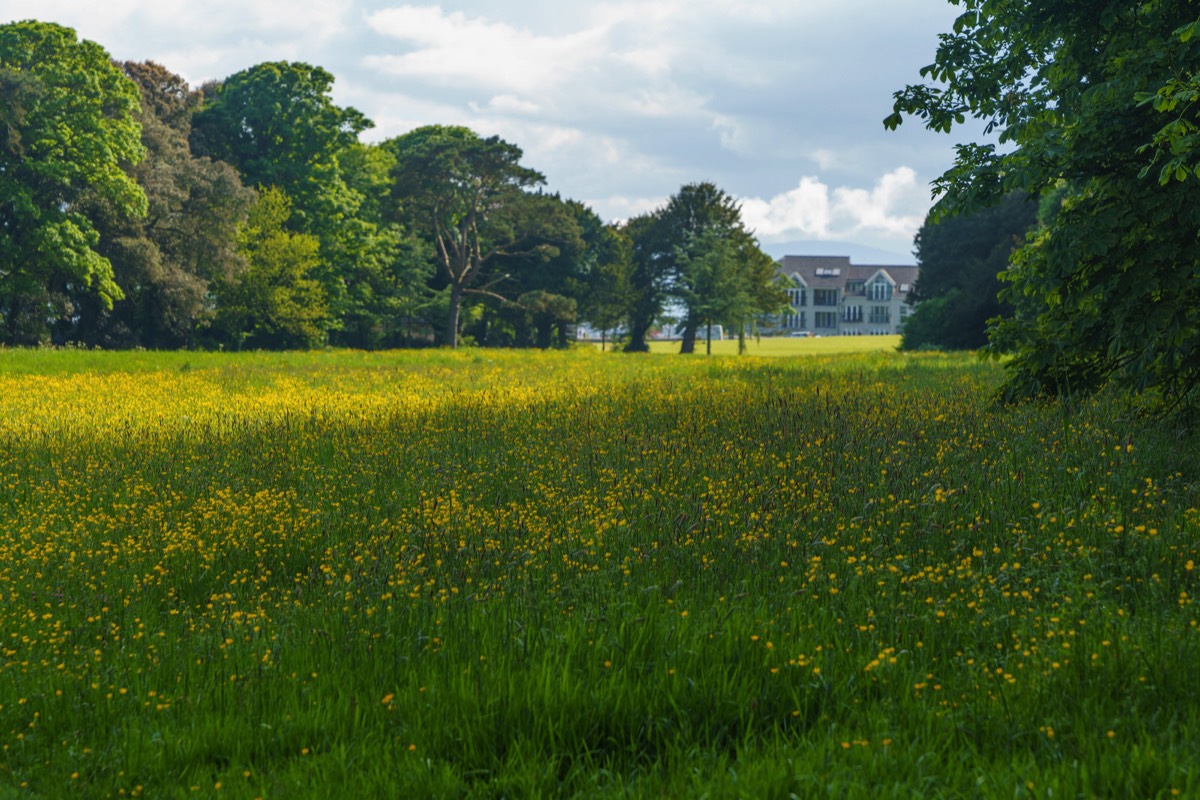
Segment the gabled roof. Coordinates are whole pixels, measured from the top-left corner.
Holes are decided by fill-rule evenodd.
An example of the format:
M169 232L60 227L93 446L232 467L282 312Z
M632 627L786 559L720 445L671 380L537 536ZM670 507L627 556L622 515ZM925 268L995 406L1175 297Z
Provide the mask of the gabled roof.
M901 265L852 265L848 256L788 256L783 257L778 263L778 272L789 277L797 274L811 288L841 288L848 280L869 281L880 273L885 274L893 284L912 286L916 281L920 267Z

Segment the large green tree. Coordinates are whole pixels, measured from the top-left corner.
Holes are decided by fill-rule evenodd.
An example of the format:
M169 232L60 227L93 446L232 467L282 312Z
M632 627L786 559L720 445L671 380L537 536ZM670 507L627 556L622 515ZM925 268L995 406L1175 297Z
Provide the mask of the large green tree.
M592 274L603 255L605 226L598 216L584 204L551 194L531 193L523 204L524 217L516 226L539 237L514 255L498 257L495 270L508 277L498 286L512 302L492 303L480 322L493 322L492 329L501 324L512 339L507 344L544 348L565 346L579 316L580 307L591 287ZM499 343L499 337L489 335L483 343Z
M635 298L635 292L631 281L633 268L632 253L632 243L620 225L608 224L597 235L593 245L595 263L588 277L587 288L581 301L580 316L601 332L601 347L605 346L609 332L628 327L629 313Z
M255 197L253 191L243 186L236 171L226 163L192 155L188 143L192 114L201 100L181 77L153 62L127 62L122 68L141 90L141 110L138 116L146 159L128 169L148 198L148 213L142 218L125 217L94 192L85 193L81 206L101 234L98 249L112 264L114 279L125 295L108 309L94 299L85 299L73 321L70 337L84 343L109 347L138 346L163 349L195 345L197 333L211 320L214 281L231 282L246 266L238 250L237 231Z
M248 264L246 271L235 279L218 285L219 303L215 329L234 349L292 349L313 347L322 343L331 320L323 286L312 276L319 264L319 242L315 236L288 230L287 224L291 211L291 202L282 191L272 188L262 191L239 232L239 244Z
M919 116L929 128L946 132L969 116L983 120L999 141L959 145L955 165L937 181L941 210L954 213L993 203L1014 190L1036 195L1067 185L1058 213L1014 254L1006 294L1019 313L991 330L991 351L1013 353L1006 393L1010 397L1095 389L1115 380L1133 391L1156 387L1178 401L1194 396L1200 377L1200 211L1195 180L1200 144L1196 134L1200 111L1200 23L1195 0L1099 0L1087 4L1065 0L956 0L962 11L952 32L942 35L933 64L921 71L932 83L910 86L896 93L894 112L884 123L894 128L907 115Z
M435 260L448 297L443 341L452 348L458 345L461 310L465 296L489 294L508 300L493 289L505 276L491 274L492 267L503 259L541 247L556 234L547 228L557 225L557 218L540 212L527 190L544 182L542 174L521 164L522 149L497 137L484 138L464 126L424 126L385 143L396 159L392 194L401 218L432 245Z
M677 257L681 278L675 294L686 309L681 353L694 352L696 332L703 331L706 342L706 352L711 353L711 339L714 325L721 325L738 333L740 353L745 351L747 330L753 327L759 317L776 312L786 304L787 291L778 280L776 261L761 251L753 237L741 229L731 232L709 227L689 236L684 246L680 247Z
M0 339L8 343L31 343L47 338L52 327L74 316L79 297L92 294L105 307L122 296L109 261L98 252L98 231L79 205L85 192L102 199L114 212L124 218L141 216L146 210L146 197L125 168L140 161L143 155L138 121L139 91L98 44L78 40L73 30L54 24L29 21L0 26L0 322Z
M635 293L630 311L631 335L627 351L646 350L645 334L669 301L682 307L681 353L693 353L698 329L715 323L736 325L740 329L757 314L770 313L778 308L784 295L775 287L773 261L761 251L741 219L740 207L733 198L710 182L686 184L661 208L643 218L632 219L626 230L633 243L634 268L630 277Z
M1000 276L1008 267L1010 257L1036 223L1038 204L1018 191L1007 196L997 204L972 212L943 217L931 211L914 239L915 251L920 273L907 301L917 306L904 325L902 348L977 349L986 344L988 320L1003 316L1012 316L1013 305L998 298L1002 287Z
M249 186L276 187L289 197L293 211L287 223L290 230L318 237L321 257L313 276L321 282L336 317L342 321L344 343L368 347L378 342L389 315L402 303L400 296L418 290L423 274L419 250L398 226L384 223L382 199L388 194L394 157L384 148L360 144L358 136L374 124L355 108L338 106L330 97L335 77L323 68L300 62L266 62L244 70L205 90L212 94L195 117L191 139L195 152L234 164Z
M637 215L627 220L620 228L621 235L627 240L630 263L628 274L627 309L625 315L628 322L628 338L624 347L625 352L649 352L649 344L647 340L650 331L662 313L669 296L671 282L674 250L665 248L658 233L660 210Z
M342 153L357 143L359 134L373 126L370 120L355 109L338 107L330 98L334 77L323 68L299 62L266 62L234 74L208 90L214 92L194 118L192 142L197 152L235 165L249 186L276 186L288 196L293 206L292 227L316 234L321 227L335 224L337 214L347 212L347 189L340 161Z
M336 231L322 239L324 251L335 266L339 277L333 291L344 294L336 309L341 321L330 335L335 344L368 349L406 343L409 319L430 301L428 280L432 271L428 245L409 233L393 216L390 199L395 158L386 146L355 143L340 153L339 167L354 203L354 214L338 218Z

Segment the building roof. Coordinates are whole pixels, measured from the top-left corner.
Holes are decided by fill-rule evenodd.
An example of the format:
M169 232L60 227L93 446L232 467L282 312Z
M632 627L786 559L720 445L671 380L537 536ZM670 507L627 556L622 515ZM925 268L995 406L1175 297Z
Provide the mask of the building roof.
M810 288L840 288L849 280L867 281L878 272L884 272L895 284L912 286L916 281L919 270L918 266L874 265L851 265L849 256L788 256L783 257L778 263L779 272L788 277L798 273Z

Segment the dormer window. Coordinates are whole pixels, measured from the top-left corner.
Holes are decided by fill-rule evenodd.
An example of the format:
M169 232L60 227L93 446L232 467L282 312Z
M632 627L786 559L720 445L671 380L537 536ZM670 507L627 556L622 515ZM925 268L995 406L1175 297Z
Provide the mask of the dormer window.
M885 279L881 278L877 278L868 285L868 296L869 300L879 302L890 300L892 296L892 285Z

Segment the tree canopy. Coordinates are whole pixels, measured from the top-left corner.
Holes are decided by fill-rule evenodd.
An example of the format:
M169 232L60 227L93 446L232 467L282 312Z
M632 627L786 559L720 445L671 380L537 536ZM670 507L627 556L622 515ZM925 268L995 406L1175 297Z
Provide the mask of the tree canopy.
M555 232L543 228L548 219L525 214L529 201L526 190L545 182L540 172L521 165L522 149L497 137L484 138L464 126L425 126L385 143L396 159L393 189L402 217L429 238L435 249L435 259L448 288L448 306L443 341L452 348L458 345L460 311L465 294L488 292L492 287L485 281L481 284L486 269L501 256L510 256L536 247Z
M398 310L397 295L413 291L426 275L418 249L401 228L382 219L393 159L385 149L361 143L358 136L374 124L355 108L338 106L331 98L334 76L321 67L301 62L266 62L242 71L210 87L211 96L196 115L191 140L196 152L232 163L251 187L276 187L288 197L292 211L286 224L290 230L315 236L321 246L313 277L321 283L336 320L330 332L343 343L368 347L385 339L390 316Z
M239 232L239 241L248 261L247 272L237 280L219 286L222 299L217 324L236 348L290 349L311 347L320 343L331 321L323 288L311 275L319 264L319 242L313 235L289 231L286 226L291 212L291 202L281 190L273 188L262 191Z
M631 287L629 312L630 332L629 351L645 351L647 332L669 302L682 307L681 353L692 353L700 325L726 324L737 327L739 331L757 315L775 312L785 300L785 292L776 285L774 261L761 250L743 223L739 206L732 197L709 181L684 185L660 210L632 219L624 228L632 243L632 270L628 279Z
M910 114L932 129L947 132L970 116L983 120L996 142L960 144L954 166L936 182L941 212L968 211L993 203L1014 190L1034 197L1065 187L1059 210L1013 256L1004 294L1019 313L991 328L989 350L1013 355L1005 397L1093 390L1115 381L1135 392L1155 387L1175 402L1193 398L1200 379L1200 203L1196 203L1199 105L1200 25L1193 0L1104 0L1085 4L1061 0L955 0L963 9L951 32L942 35L934 62L920 73L932 83L911 85L895 94L894 112L884 123L893 128Z
M902 348L977 349L987 344L987 321L1002 316L1013 316L1013 306L998 297L1002 287L1000 276L1008 267L1010 257L1036 222L1038 205L1019 192L1007 196L994 206L952 216L942 216L931 211L914 239L919 275L906 301L917 306L904 325Z
M48 337L52 327L72 317L79 297L91 294L106 308L123 295L108 260L96 250L100 238L94 224L78 207L84 193L102 199L114 213L126 219L146 213L146 195L125 169L143 159L138 120L138 88L127 78L98 44L78 40L73 30L58 25L29 21L0 26L0 189L0 316L5 326L4 339L14 343L35 343Z
M341 153L357 143L357 135L373 126L357 109L337 107L329 96L335 79L327 70L300 62L266 62L234 74L216 86L214 92L194 121L193 143L199 153L234 164L250 186L274 186L282 190L295 205L296 227L309 228L320 223L323 215L336 209L343 183L339 160Z
M192 115L201 98L183 79L157 64L128 62L122 68L140 89L141 107L138 116L146 159L127 170L146 194L149 209L144 217L126 218L95 193L85 193L79 205L96 227L100 237L98 249L112 264L114 280L125 296L106 309L95 301L82 301L74 324L73 339L93 346L169 348L194 345L213 315L210 300L215 283L234 282L246 267L236 239L238 228L253 201L255 192L244 187L236 170L226 163L194 155L187 144Z

